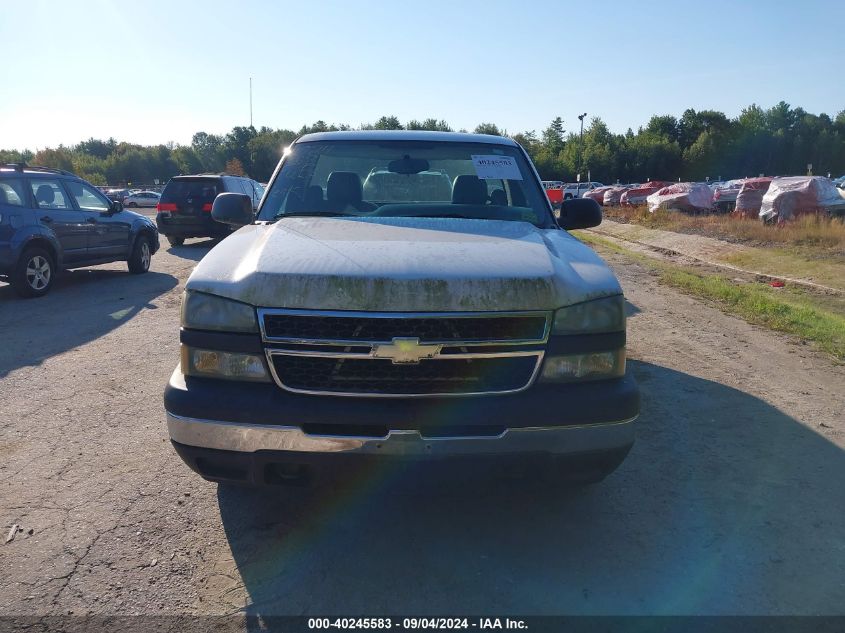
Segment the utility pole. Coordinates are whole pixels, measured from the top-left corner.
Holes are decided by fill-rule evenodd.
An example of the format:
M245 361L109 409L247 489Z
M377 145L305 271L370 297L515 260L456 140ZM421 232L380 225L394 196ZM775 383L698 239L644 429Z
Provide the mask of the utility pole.
M253 127L253 112L252 89L252 76L249 79L249 94L250 116L250 127Z
M586 112L578 116L580 123L579 150L578 157L578 165L577 167L580 181L580 174L582 169L583 135L583 131L584 119L587 115Z

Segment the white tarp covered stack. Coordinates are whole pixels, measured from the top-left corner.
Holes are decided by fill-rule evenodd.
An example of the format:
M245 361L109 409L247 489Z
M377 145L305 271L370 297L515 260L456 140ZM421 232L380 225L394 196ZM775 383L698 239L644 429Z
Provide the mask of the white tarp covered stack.
M771 177L758 177L743 180L741 187L736 197L734 215L741 217L757 217L761 208L763 197L770 186L772 179Z
M583 194L582 198L587 198L591 199L595 201L600 205L604 205L604 193L612 187L608 186L604 186L602 187L598 187L594 189Z
M627 191L630 187L618 186L612 186L603 193L603 206L620 206L622 194Z
M692 212L708 211L712 209L713 199L713 193L709 186L703 183L695 183L683 182L667 186L648 196L647 201L650 212L654 212L661 208Z
M843 200L832 181L826 177L812 176L801 176L797 177L777 177L773 179L767 192L763 197L759 215L763 220L783 222L791 220L800 215L822 212L829 213L835 208L843 206Z

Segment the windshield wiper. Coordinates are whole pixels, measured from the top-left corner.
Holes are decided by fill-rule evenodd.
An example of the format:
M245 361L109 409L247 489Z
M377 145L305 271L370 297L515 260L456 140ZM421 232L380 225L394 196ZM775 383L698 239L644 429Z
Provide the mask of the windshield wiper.
M285 217L298 217L317 216L328 217L349 216L353 216L354 214L337 211L296 211L292 212L284 212L276 214L273 218L274 221Z
M395 216L398 217L413 217L436 218L446 218L469 219L488 219L483 217L460 214L451 213L447 214L434 213L432 214L417 214L406 216Z

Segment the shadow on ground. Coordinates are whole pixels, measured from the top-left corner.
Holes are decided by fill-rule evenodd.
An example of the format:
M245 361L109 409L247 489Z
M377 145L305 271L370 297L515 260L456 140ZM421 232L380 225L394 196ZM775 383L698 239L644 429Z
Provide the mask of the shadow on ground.
M132 275L115 263L111 268L98 267L65 272L56 281L55 285L46 296L34 299L20 299L8 284L0 287L0 331L4 334L3 351L0 357L0 378L17 368L41 364L44 360L100 337L130 320L143 310L156 308L150 302L175 287L179 281L172 275L151 271L141 275Z
M169 245L165 239L163 239L163 245L170 254L180 258L195 261L199 261L215 246L219 243L220 239L208 239L192 240L187 242L180 246Z
M778 614L841 613L845 610L845 523L842 518L845 457L841 449L763 401L735 389L656 365L630 362L645 397L636 445L619 471L597 486L573 491L531 480L504 485L499 481L474 481L470 476L445 482L416 475L414 481L392 470L373 470L336 488L249 490L220 487L217 492L222 519L237 568L249 597L245 612L256 615L289 614Z

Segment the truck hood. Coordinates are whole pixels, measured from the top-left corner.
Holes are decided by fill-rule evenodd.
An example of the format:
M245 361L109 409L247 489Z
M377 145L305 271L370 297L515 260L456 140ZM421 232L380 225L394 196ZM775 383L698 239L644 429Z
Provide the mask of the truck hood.
M212 249L196 267L185 288L234 299L260 307L372 311L466 311L549 310L621 292L619 284L607 265L590 249L563 230L538 228L525 222L439 218L341 218L297 217L241 228Z

